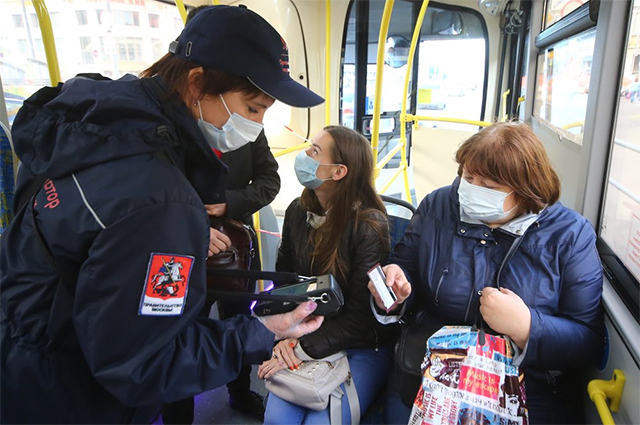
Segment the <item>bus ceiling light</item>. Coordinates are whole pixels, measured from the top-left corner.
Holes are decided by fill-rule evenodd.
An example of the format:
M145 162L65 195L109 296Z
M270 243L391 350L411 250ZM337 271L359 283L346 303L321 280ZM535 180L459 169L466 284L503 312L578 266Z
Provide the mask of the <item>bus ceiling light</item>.
M506 4L508 0L478 0L478 4L480 11L486 14L490 15L495 16L499 14L503 11Z

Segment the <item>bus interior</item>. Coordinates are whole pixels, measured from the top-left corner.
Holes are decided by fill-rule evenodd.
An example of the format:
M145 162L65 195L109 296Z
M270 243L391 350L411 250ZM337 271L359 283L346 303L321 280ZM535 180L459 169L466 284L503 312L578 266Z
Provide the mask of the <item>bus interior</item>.
M450 184L458 172L453 153L464 140L492 122L518 120L529 124L544 145L562 180L561 202L586 217L595 228L605 277L603 299L606 315L607 345L603 359L583 376L586 417L589 423L640 424L640 124L640 0L212 0L64 0L0 0L0 121L8 132L23 101L41 87L60 83L80 73L99 73L113 79L128 73L136 75L165 54L171 41L181 32L188 9L207 4L243 4L266 18L288 42L291 76L325 98L325 103L312 109L295 109L278 102L265 115L265 130L271 148L278 161L282 187L274 202L255 216L264 270L274 270L281 221L287 206L302 191L293 171L294 157L323 126L337 123L356 129L371 140L376 165L374 176L379 193L407 201L415 206L432 190ZM195 423L255 423L212 402L221 396L202 397ZM19 162L3 144L3 215L11 201L10 179ZM586 390L592 380L603 380L607 391Z

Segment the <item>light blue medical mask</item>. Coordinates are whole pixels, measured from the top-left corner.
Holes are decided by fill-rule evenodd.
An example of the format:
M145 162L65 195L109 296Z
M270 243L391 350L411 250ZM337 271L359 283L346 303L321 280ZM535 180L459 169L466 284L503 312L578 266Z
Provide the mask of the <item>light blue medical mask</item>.
M301 151L296 157L294 167L299 183L309 189L314 190L323 184L324 181L331 180L331 178L323 179L318 178L316 173L319 166L322 165L342 165L340 164L323 164L307 155L305 151Z
M248 119L235 112L231 113L221 94L220 98L226 110L230 117L228 121L222 127L225 133L226 144L225 148L229 151L235 150L251 142L255 141L263 130L263 125ZM223 152L226 150L219 149Z
M211 147L223 153L234 151L251 142L255 141L263 129L262 125L247 119L236 113L231 113L226 104L221 94L220 97L229 116L227 121L220 130L214 125L206 121L204 122L200 101L196 101L201 115L198 121L198 125Z
M197 123L201 131L208 143L210 147L220 150L219 147L225 145L225 131L206 121L204 121L200 102L198 99L197 103L199 110L200 114L200 118Z
M460 206L464 213L471 218L486 222L493 222L502 220L512 213L516 206L508 211L504 211L504 203L507 197L514 191L507 193L471 184L461 177L458 192Z

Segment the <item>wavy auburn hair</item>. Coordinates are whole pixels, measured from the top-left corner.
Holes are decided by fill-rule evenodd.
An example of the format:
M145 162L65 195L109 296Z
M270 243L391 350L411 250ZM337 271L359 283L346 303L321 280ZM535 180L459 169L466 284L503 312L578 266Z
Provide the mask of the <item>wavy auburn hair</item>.
M500 184L508 186L514 190L519 213L531 212L538 213L546 206L556 203L560 196L560 180L541 142L527 125L514 122L494 123L472 136L462 144L456 153L456 161L459 165L458 174L461 178L464 167L467 172L488 178Z
M324 224L310 233L310 242L313 246L312 264L318 267L320 273L331 273L337 276L338 272L346 279L346 267L341 258L349 258L348 252L341 255L339 249L343 234L349 225L352 224L354 233L361 221L370 224L381 239L388 244L389 239L387 226L374 219L373 213L380 212L386 216L386 210L373 184L373 159L369 141L359 133L347 127L331 125L323 129L334 139L330 151L332 163L345 165L348 171L345 177L338 181L333 192L327 202L329 213ZM326 212L322 207L314 191L309 189L304 189L301 199L302 206L307 210L323 216Z

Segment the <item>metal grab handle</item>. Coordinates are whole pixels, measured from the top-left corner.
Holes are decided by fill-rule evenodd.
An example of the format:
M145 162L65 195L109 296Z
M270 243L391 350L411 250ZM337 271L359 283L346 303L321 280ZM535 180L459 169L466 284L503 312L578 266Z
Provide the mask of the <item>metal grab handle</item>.
M610 412L618 412L626 379L624 373L618 369L614 369L612 380L606 381L598 379L589 382L587 390L591 400L595 403L598 412L602 421L603 425L616 425ZM608 406L606 400L608 398L611 400Z

